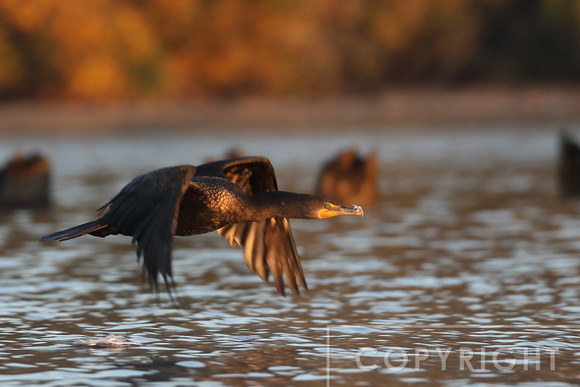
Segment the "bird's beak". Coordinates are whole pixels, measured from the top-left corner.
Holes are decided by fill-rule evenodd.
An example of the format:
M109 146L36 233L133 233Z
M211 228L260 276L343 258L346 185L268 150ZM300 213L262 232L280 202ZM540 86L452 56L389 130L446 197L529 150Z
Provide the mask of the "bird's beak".
M343 215L358 215L363 216L364 214L362 207L355 205L353 207L349 207L337 205L330 205L330 208L321 208L318 212L320 218L326 218Z

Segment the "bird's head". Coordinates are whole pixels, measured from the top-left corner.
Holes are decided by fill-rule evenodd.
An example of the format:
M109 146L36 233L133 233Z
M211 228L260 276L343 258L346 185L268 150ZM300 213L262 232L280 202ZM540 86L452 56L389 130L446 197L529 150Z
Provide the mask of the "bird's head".
M246 197L252 201L251 208L262 208L262 210L255 211L259 218L279 217L288 218L311 219L321 219L344 215L364 215L362 208L356 205L351 207L343 206L333 201L320 196L287 192L283 191L270 191L259 195L250 195Z
M360 206L354 205L351 207L341 205L329 199L319 196L304 194L290 194L277 191L284 196L284 200L281 202L282 206L292 208L292 212L296 212L286 217L296 218L313 219L323 219L337 216L348 215L358 215L363 216L364 214L363 210Z
M317 210L318 218L328 218L336 216L347 215L358 215L363 216L364 214L362 207L355 205L351 207L344 206L327 199L319 198L319 202Z

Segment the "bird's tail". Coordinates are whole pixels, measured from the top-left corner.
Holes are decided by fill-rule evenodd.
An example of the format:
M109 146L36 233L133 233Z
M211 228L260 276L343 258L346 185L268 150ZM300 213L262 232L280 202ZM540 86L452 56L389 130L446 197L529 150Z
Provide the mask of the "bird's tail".
M80 236L97 231L108 226L105 224L98 223L98 220L89 222L51 234L40 238L40 241L44 242L50 240L63 241L79 237Z

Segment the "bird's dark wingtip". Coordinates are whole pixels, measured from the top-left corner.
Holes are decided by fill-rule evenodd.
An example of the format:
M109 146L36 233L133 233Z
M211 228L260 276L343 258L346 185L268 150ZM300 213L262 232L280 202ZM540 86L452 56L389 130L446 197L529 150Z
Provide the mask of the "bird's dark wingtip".
M286 294L285 289L283 282L280 286L277 282L276 284L276 287L279 293L285 298L286 298Z

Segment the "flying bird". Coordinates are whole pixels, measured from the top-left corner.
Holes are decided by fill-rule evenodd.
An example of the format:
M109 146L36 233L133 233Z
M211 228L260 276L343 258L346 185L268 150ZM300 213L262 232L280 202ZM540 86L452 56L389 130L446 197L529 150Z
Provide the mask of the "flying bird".
M173 277L171 260L173 236L190 236L216 231L233 246L237 244L243 246L245 264L266 282L271 272L278 292L285 295L284 275L288 286L294 293L299 294L298 284L307 291L307 286L288 220L290 218L315 219L346 215L364 215L360 206L347 207L320 196L278 191L274 169L266 157L245 157L211 162L200 166L185 165L163 168L136 177L99 210L100 217L92 221L42 237L43 242L51 240L63 241L79 237L86 234L101 237L120 234L132 237L133 244L137 244L137 260L143 259L143 268L147 272L150 285L157 291L159 273L170 291Z

